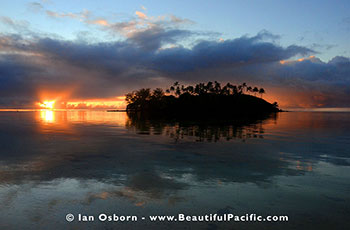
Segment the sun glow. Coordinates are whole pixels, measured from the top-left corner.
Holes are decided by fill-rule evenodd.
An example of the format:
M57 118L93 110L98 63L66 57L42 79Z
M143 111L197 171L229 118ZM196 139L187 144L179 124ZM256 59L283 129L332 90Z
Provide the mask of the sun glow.
M48 109L53 109L55 104L55 101L46 101L42 102L39 102L38 105L43 108Z
M69 109L118 109L122 109L126 107L125 98L124 96L119 96L119 97L100 99L80 100L75 100L67 101L66 104L66 108Z
M42 110L44 111L40 111L40 116L41 120L49 123L53 123L55 121L54 116L54 112L51 110Z
M286 64L292 64L305 61L314 59L316 57L314 56L310 56L306 58L300 58L296 60L280 60L279 63L283 65Z
M36 102L36 108L52 110L67 109L125 109L126 107L125 96L119 96L107 98L96 98L84 99L70 98L67 92L61 92L63 93L55 92L46 92L44 93L40 93L38 98L41 98L40 101Z

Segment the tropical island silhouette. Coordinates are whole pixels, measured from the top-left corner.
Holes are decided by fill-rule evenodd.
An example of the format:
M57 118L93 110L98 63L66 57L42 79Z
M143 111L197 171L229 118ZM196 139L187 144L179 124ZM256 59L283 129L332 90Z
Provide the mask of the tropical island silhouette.
M270 103L262 98L266 91L262 88L249 86L245 83L239 85L235 85L228 83L223 86L218 81L210 82L204 83L200 83L193 85L180 85L178 81L165 90L157 88L152 91L150 88L143 88L126 94L126 98L127 106L126 111L129 113L139 113L146 114L153 117L158 117L167 118L172 117L185 118L206 117L215 118L219 117L223 118L242 117L263 117L271 113L280 112L277 102ZM261 95L258 98L257 94Z

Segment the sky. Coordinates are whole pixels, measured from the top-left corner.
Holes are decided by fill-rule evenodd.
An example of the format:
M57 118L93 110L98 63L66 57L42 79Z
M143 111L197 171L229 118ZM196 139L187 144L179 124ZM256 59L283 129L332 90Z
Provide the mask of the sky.
M350 11L350 1L271 1L213 1L209 0L193 1L119 1L41 0L33 1L13 0L1 2L0 17L0 107L28 107L38 101L54 99L65 101L112 101L130 91L143 87L167 87L175 81L186 84L215 80L237 84L245 82L249 85L264 87L267 93L264 97L270 101L278 101L282 107L350 107Z

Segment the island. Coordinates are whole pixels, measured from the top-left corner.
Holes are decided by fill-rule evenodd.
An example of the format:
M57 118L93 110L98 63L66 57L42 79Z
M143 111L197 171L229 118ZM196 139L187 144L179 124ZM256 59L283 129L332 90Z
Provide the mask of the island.
M161 117L166 118L170 117L187 118L201 118L205 117L214 118L262 117L272 113L280 112L277 102L269 103L261 97L267 92L262 88L249 86L245 83L238 85L234 85L230 83L222 86L220 82L215 81L213 82L210 81L206 83L200 83L193 85L182 85L178 82L176 82L166 90L159 88L152 90L149 88L143 88L126 94L126 98L127 106L126 111L129 113L139 113L146 114L153 117Z

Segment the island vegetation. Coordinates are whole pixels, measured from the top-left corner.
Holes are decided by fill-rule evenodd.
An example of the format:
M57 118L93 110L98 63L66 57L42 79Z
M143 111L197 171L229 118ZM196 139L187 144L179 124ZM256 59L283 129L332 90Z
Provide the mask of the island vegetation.
M270 103L263 99L263 95L267 92L262 88L249 86L245 83L239 85L235 85L228 83L223 86L218 81L210 82L204 83L200 83L193 85L182 85L178 82L176 82L166 90L159 88L152 90L149 88L143 88L126 94L127 110L128 113L143 113L154 116L171 117L216 117L263 116L270 113L282 111L278 107L278 102Z

